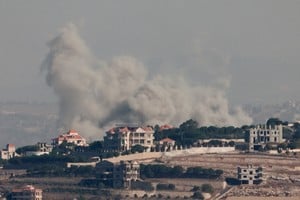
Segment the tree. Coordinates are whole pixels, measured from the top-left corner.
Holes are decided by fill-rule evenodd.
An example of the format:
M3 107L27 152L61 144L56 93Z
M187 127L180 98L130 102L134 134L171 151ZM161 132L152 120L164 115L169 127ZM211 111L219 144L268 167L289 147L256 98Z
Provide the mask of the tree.
M29 151L35 151L39 150L39 147L36 145L27 145L29 146L24 146L17 149L16 152L19 154L23 154Z
M201 188L198 186L192 186L194 187L190 190L193 192L200 191Z
M139 152L137 153L141 153L144 152L146 148L144 146L137 144L138 145L134 145L131 149L131 152L134 153Z
M203 184L201 187L201 191L206 193L210 193L210 194L214 192L214 187L213 189L212 185L208 184Z
M204 197L201 192L197 191L193 193L192 198L194 199L203 200L204 198Z
M102 150L103 148L103 141L95 141L90 144L89 143L89 148L91 151L95 151L98 152Z
M276 125L280 125L284 123L278 118L270 118L268 119L266 124L268 125L266 126L270 126L274 127Z
M193 130L198 128L198 122L192 119L190 119L185 122L181 124L179 128L183 131L188 131Z

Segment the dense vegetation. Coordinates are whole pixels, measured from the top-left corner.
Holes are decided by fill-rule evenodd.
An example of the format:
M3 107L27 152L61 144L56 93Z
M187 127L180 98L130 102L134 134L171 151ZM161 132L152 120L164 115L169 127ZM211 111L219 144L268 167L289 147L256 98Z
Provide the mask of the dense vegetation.
M175 190L175 188L176 188L174 184L169 184L159 183L156 185L156 189L159 190Z
M214 179L218 178L223 174L223 170L216 170L209 168L210 169L199 167L192 167L188 168L185 170L180 166L169 167L164 165L157 164L151 165L143 165L142 163L141 168L141 177L144 178L205 178Z
M221 127L211 126L207 127L203 126L204 127L198 127L198 122L195 121L191 119L183 123L177 128L169 129L160 131L158 127L156 125L155 130L155 140L159 141L160 140L164 138L168 137L174 140L175 140L178 145L193 145L199 141L197 140L204 139L222 139L220 138L229 139L244 139L245 137L245 130L250 127L246 126L241 127L243 128L232 127L234 126L225 127Z

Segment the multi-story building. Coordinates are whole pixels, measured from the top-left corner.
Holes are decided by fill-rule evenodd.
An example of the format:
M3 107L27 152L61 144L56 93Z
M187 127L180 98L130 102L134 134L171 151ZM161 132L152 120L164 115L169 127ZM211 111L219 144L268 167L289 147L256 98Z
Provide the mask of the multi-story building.
M11 195L11 199L14 200L42 200L42 190L34 187L31 185L27 185L25 186L20 188L16 188L12 190Z
M37 148L37 150L35 151L26 151L25 154L27 156L31 156L33 155L38 156L47 154L47 155L51 153L52 151L52 145L49 145L43 142L40 142L35 145Z
M249 165L245 167L239 167L237 168L238 176L238 180L239 180L241 184L260 184L263 180L263 171L262 167L256 167L256 168L251 165Z
M17 155L15 145L11 144L7 144L6 148L1 150L0 152L1 158L1 159L6 160L10 159L16 156Z
M139 126L132 127L128 126L124 126L122 127L117 127L113 128L106 132L106 136L104 136L104 145L105 149L113 151L123 151L130 150L133 146L138 145L140 145L147 148L148 152L153 145L154 137L154 132L153 128L149 126L143 127L137 127Z
M56 146L62 144L63 142L72 143L76 145L77 146L88 146L88 145L85 138L82 137L77 131L73 130L69 130L68 132L60 135L56 138L52 139L52 145Z
M130 188L131 183L132 181L136 181L140 179L140 166L138 162L134 161L120 161L120 163L114 163L107 161L102 161L96 165L97 173L97 178L104 182L104 183L113 187L114 188Z
M251 128L249 131L249 150L252 151L259 149L260 147L264 147L265 145L269 143L272 144L276 144L284 142L283 137L283 129L282 125L269 126L265 125L259 125L254 128Z

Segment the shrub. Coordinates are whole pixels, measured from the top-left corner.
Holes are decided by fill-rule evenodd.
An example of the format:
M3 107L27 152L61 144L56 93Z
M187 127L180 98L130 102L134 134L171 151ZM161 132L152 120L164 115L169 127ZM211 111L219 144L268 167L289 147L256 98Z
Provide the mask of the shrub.
M192 198L194 199L203 200L204 198L201 192L197 191L193 193Z
M159 183L158 185L157 183L156 189L159 190L175 190L175 185L173 184L165 184Z
M214 188L209 184L203 184L201 187L201 191L207 193L213 193L214 192Z
M154 188L150 182L134 181L132 181L131 184L131 189L134 189L148 191L153 191L154 189Z
M198 186L194 186L191 190L191 192L195 192L200 190L200 187Z

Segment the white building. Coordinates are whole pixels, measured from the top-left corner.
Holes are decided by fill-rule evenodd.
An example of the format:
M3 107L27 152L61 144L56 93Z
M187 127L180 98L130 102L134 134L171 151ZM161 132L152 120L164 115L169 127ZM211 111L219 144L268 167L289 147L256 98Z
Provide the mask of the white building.
M77 146L88 146L88 145L85 138L82 137L77 131L73 130L69 130L68 132L60 135L56 138L52 139L52 143L54 146L62 144L63 142L72 143L76 145Z
M264 147L265 145L269 143L272 144L278 144L284 142L283 137L283 129L282 125L269 126L265 125L259 125L254 128L251 128L249 131L249 150L252 151L256 150L260 147Z
M154 132L153 128L149 126L143 127L132 127L127 126L123 127L119 127L113 128L106 132L106 136L104 138L104 145L106 149L110 150L123 151L130 150L133 146L138 145L140 145L147 148L147 150L151 150L149 149L154 146L153 141L154 143Z
M6 160L10 159L16 156L17 156L15 145L11 144L7 144L6 149L3 149L0 151L1 159Z

